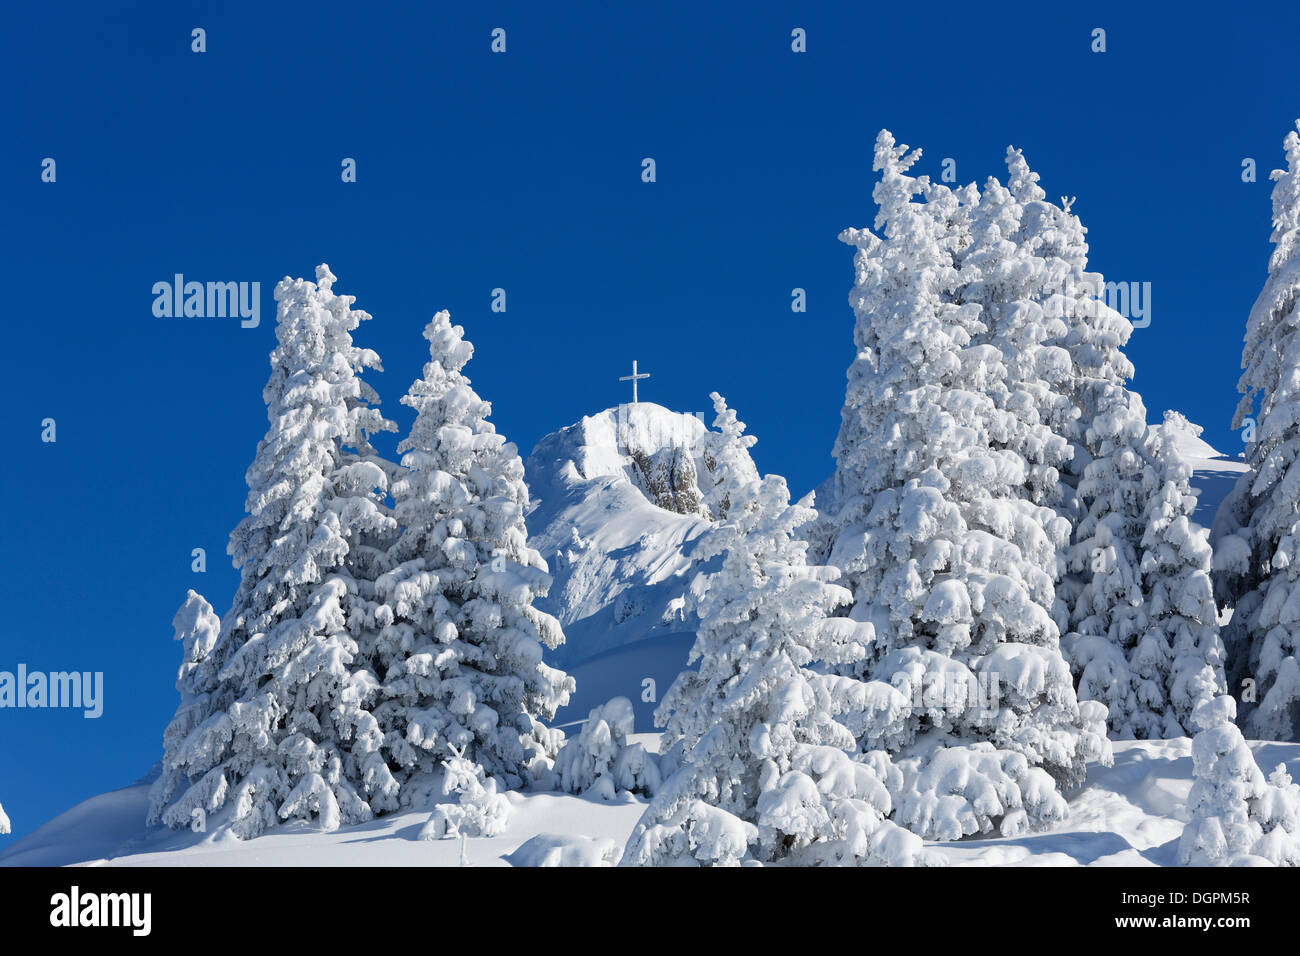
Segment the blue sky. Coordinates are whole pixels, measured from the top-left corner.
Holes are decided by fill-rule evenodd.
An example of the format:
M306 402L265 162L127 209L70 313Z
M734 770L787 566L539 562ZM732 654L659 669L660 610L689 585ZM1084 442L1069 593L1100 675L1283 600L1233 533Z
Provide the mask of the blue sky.
M1281 141L1300 111L1294 52L1300 8L1278 4L1271 14L1141 12L1122 4L998 5L999 13L849 3L647 4L409 4L406 12L365 4L51 4L6 6L0 27L4 142L0 164L6 227L0 234L7 316L5 542L0 558L0 669L104 671L105 716L92 722L73 712L0 710L0 799L22 834L84 797L130 783L151 766L176 701L170 619L190 586L225 612L236 580L223 551L244 504L244 473L266 424L260 393L273 340L273 284L286 273L307 276L324 260L374 318L357 337L384 357L386 372L372 378L399 425L410 420L397 401L428 355L419 332L434 310L448 308L478 349L468 371L500 429L526 453L543 434L628 398L625 375L634 357L651 376L640 396L682 411L707 411L709 391L721 390L758 437L757 463L805 491L827 475L851 349L851 250L835 241L840 228L872 223L871 145L881 126L925 150L922 173L953 157L961 183L1002 174L1006 144L1022 147L1050 196L1070 195L1089 230L1092 266L1110 279L1153 283L1152 320L1128 349L1149 410L1182 409L1226 453L1243 447L1230 428L1244 319L1266 273L1270 211L1267 172L1281 162ZM178 272L193 280L261 281L263 321L154 318L151 287ZM792 288L807 289L808 313L790 313ZM207 548L208 573L190 572L192 548ZM489 52L492 28L507 30L507 53ZM1259 182L1241 182L1242 158L1257 159ZM1092 28L1107 29L1107 53L1090 52ZM207 53L190 52L192 28L207 30ZM343 158L357 160L358 182L340 182ZM807 54L790 51L793 28L807 30ZM641 182L642 158L656 159L657 183ZM57 420L57 443L39 441L45 417ZM57 182L40 182L43 158L56 159ZM492 289L506 289L507 312L490 311Z

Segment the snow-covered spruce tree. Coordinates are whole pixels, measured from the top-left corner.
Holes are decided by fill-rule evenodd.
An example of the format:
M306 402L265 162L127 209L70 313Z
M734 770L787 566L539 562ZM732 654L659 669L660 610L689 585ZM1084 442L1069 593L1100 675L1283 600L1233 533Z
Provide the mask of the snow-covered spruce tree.
M435 807L429 819L420 831L419 838L423 840L451 839L459 836L478 837L489 837L498 835L507 829L512 810L509 800L497 790L496 778L486 777L481 766L457 752L443 762L444 772L442 784L442 794L444 798L456 797L455 803L447 800Z
M993 176L972 202L970 243L958 261L958 294L962 302L979 303L984 330L973 342L992 345L1001 354L1002 374L989 380L984 387L1001 416L1001 423L990 433L991 449L1013 452L1025 467L1025 482L1007 490L1032 504L1052 509L1038 511L1049 546L1026 550L1023 556L1056 585L1065 569L1062 554L1069 541L1072 496L1060 476L1074 454L1068 438L1080 413L1068 396L1071 361L1067 351L1054 343L1065 335L1065 323L1043 306L1046 292L1059 283L1059 263L1037 256L1022 241L1025 208L1017 196ZM1058 594L1050 611L1059 632L1068 625L1068 610Z
M1188 800L1190 815L1179 844L1179 863L1196 866L1270 864L1288 866L1300 866L1300 786L1295 785L1281 763L1266 780L1234 721L1236 710L1234 698L1224 695L1201 704L1189 723L1200 731L1193 739L1194 782Z
M1267 281L1249 314L1238 389L1242 394L1233 425L1240 429L1251 416L1258 420L1246 459L1250 467L1221 507L1215 530L1215 564L1218 597L1235 611L1224 632L1232 666L1230 686L1241 695L1241 725L1252 738L1300 741L1300 462L1300 268L1300 136L1293 130L1285 139L1287 169L1274 171L1272 253Z
M342 525L351 529L343 569L350 585L343 601L347 630L358 648L354 668L365 681L378 681L374 664L378 648L383 602L378 586L379 579L392 569L391 548L400 530L388 502L389 490L401 474L401 467L379 455L362 434L354 447L344 446L334 481L335 493L349 502L341 515ZM363 779L372 811L387 812L398 808L400 786L382 750L382 728L376 724L356 744L365 748ZM364 381L360 382L367 402L378 403L378 398ZM374 427L396 432L396 424L379 418ZM373 710L381 701L377 695L369 700L367 708ZM376 684L365 688L366 693L374 692Z
M791 506L784 478L770 476L737 489L725 522L701 542L703 560L722 555L721 567L697 587L699 626L689 660L700 662L698 671L684 671L664 697L655 720L666 727L661 748L676 768L658 791L631 835L621 862L625 865L725 865L751 861L814 865L929 862L918 840L884 819L893 808L889 785L901 782L883 752L853 758L854 732L841 721L869 713L874 694L897 697L892 688L833 677L813 668L861 657L864 626L827 614L850 600L849 592L833 583L839 571L806 563L806 544L795 533L816 517L808 499Z
M1070 199L1063 208L1047 202L1038 180L1020 151L1008 146L1006 157L1008 172L1007 187L1016 205L1016 227L1009 237L1018 246L1018 258L1033 273L1033 281L1021 284L1021 295L1043 307L1043 321L1051 332L1047 343L1064 349L1070 359L1060 383L1065 403L1047 412L1054 429L1069 440L1072 450L1059 470L1061 510L1074 523L1079 519L1078 487L1090 459L1085 433L1097 410L1096 390L1123 384L1134 372L1120 348L1131 332L1131 325L1097 298L1102 287L1101 275L1087 272L1086 231L1078 217L1069 212ZM1061 588L1072 599L1068 581ZM1059 353L1053 356L1053 365L1059 365Z
M394 786L380 751L382 736L369 709L377 691L376 678L357 657L360 649L348 629L348 610L357 588L347 569L351 543L381 532L388 522L370 490L357 493L358 475L343 449L367 450L367 435L390 426L370 404L375 396L357 377L364 369L381 367L376 353L354 346L351 333L369 314L350 308L354 298L333 293L334 276L324 264L316 269L316 283L286 278L277 285L277 345L271 354L271 374L264 391L270 425L248 472L247 516L232 533L228 550L241 574L240 585L210 657L216 677L190 732L176 746L169 762L189 786L160 815L170 827L188 826L195 808L229 825L236 836L249 839L279 820L317 818L324 829L368 819L373 813L366 794L391 805Z
M218 684L210 655L220 634L221 624L209 603L198 593L190 589L185 600L172 621L176 641L182 641L182 660L176 682L181 701L164 734L160 775L150 789L149 825L157 824L179 788L187 785L185 764L177 757L190 734L208 714L209 696Z
M630 744L627 739L634 729L634 711L631 701L624 697L616 697L592 710L578 735L567 738L556 758L554 768L558 789L613 801L619 792L638 793L652 796L662 783L657 756L646 751L642 744Z
M1064 511L1060 474L1074 453L1066 436L1080 413L1068 396L1071 367L1069 352L1054 343L1065 335L1065 323L1044 308L1045 291L1057 283L1058 265L1040 257L1021 243L1024 207L1008 188L991 176L971 213L971 243L959 261L959 282L962 301L980 304L985 333L976 337L975 342L992 344L1002 354L1002 375L984 386L999 410L1010 415L1005 432L991 435L994 447L1014 451L1026 466L1026 481L1018 492L1030 502ZM1048 521L1054 552L1063 548L1069 530L1067 521ZM1056 577L1055 553L1044 556L1043 571Z
M1148 427L1142 398L1125 386L1134 369L1121 350L1132 331L1131 323L1101 301L1102 276L1087 272L1086 231L1075 214L1049 203L1020 151L1008 148L1009 189L1018 209L1019 226L1013 233L1026 273L1036 278L1019 293L1043 307L1053 381L1061 383L1064 395L1039 407L1059 409L1047 418L1073 449L1062 467L1058 509L1075 524L1056 601L1058 624L1067 632L1062 644L1078 681L1078 698L1106 704L1110 730L1119 737L1172 737L1188 733L1186 723L1196 707L1223 691L1222 652L1208 574L1211 553L1203 531L1190 522L1197 500L1190 484L1191 470L1164 429Z
M383 729L385 753L404 781L420 780L410 799L432 795L444 761L460 757L478 764L506 788L515 789L548 770L563 735L543 726L574 689L573 679L542 662L543 647L554 648L564 641L559 622L532 605L552 583L542 556L528 546L524 517L529 501L520 454L487 420L492 406L477 395L462 371L474 349L443 310L425 328L431 358L402 401L417 412L410 432L399 445L405 472L391 487L401 532L389 551L391 570L376 581L382 605L375 617L380 628L375 659L383 677L377 714Z
M1144 504L1140 570L1148 625L1130 654L1129 665L1138 705L1148 717L1134 718L1135 730L1145 722L1154 732L1155 716L1159 713L1164 737L1183 736L1192 732L1194 711L1226 691L1223 644L1220 636L1211 578L1212 554L1206 531L1191 521L1197 498L1191 486L1192 468L1176 448L1176 423L1167 415L1162 425L1149 428L1144 450L1159 483Z
M744 434L745 424L739 421L734 410L727 407L725 399L716 391L709 395L716 414L714 425L716 431L706 430L700 440L702 446L700 456L706 465L706 475L703 480L703 503L715 521L724 521L738 487L759 479L758 474L748 450L757 442L754 436Z
M926 837L950 839L1000 826L1004 834L1050 824L1066 813L1059 790L1081 783L1087 760L1110 760L1101 706L1077 701L1053 617L1056 550L1065 532L1060 514L1033 498L1051 499L1049 452L1059 459L1060 447L1039 449L1045 466L1036 476L1020 452L1031 440L1028 412L1012 410L1014 381L985 321L996 290L990 285L975 301L964 301L967 282L946 232L956 218L951 201L971 203L973 190L955 194L906 173L919 156L882 131L876 146L878 233L850 228L840 238L855 247L856 359L852 366L836 451L836 529L828 563L844 569L856 600L849 616L875 629L867 654L846 672L890 683L911 705L899 733L893 721L872 721L858 740L864 750L884 745L899 756L908 795L893 818ZM968 260L981 241L993 263L999 253L990 219L961 256Z

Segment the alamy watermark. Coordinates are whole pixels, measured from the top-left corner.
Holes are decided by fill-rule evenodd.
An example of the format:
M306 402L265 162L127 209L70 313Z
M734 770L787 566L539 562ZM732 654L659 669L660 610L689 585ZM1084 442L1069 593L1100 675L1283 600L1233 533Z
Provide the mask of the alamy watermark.
M1097 317L1100 304L1128 319L1134 329L1150 327L1152 314L1152 283L1148 281L1104 281L1098 276L1077 280L1068 277L1046 300L1043 308L1051 318Z
M102 716L104 704L104 676L102 672L53 672L29 671L26 664L19 663L14 671L0 671L0 709L82 709L84 719L96 719Z
M50 899L50 925L55 928L128 928L134 937L145 937L151 934L152 894L147 892L119 893L103 893L83 892L78 885L72 885L68 892L54 894Z
M260 323L260 306L261 290L259 281L245 282L185 281L183 274L177 273L171 281L159 281L152 285L154 316L160 318L215 318L240 317L242 328L256 328Z
M915 711L939 711L951 716L967 716L974 715L981 719L993 718L999 712L1001 699L1000 682L997 674L989 671L977 673L948 676L942 673L923 673L912 685L912 706Z

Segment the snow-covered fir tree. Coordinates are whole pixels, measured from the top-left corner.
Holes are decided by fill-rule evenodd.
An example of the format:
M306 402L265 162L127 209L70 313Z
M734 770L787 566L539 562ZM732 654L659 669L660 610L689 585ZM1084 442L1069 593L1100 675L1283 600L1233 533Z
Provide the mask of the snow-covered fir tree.
M498 791L496 779L486 776L481 766L469 759L461 752L454 751L452 756L443 762L442 794L444 798L455 797L454 801L446 799L435 808L418 836L425 840L449 839L462 836L471 837L489 837L501 834L508 825L512 811L508 799Z
M791 506L785 481L776 475L736 488L726 522L701 541L702 560L722 555L721 569L703 577L697 587L699 626L689 660L700 668L683 672L664 697L655 720L665 728L661 749L666 765L674 767L633 831L622 860L624 865L735 864L746 861L824 864L924 861L919 841L883 819L893 810L889 784L902 782L883 752L854 757L855 734L849 725L870 713L874 695L897 696L891 688L828 675L823 667L862 656L865 626L828 614L852 598L847 590L833 583L839 571L807 563L807 544L796 533L816 518L809 499Z
M706 466L703 494L703 503L715 521L724 521L738 488L758 479L758 474L748 450L757 442L754 436L744 434L745 426L719 393L714 392L709 395L715 411L714 430L705 430L700 440L702 446L700 455Z
M1071 364L1069 353L1055 343L1065 335L1065 324L1045 307L1045 292L1058 282L1058 265L1037 255L1021 241L1025 210L1019 198L992 176L976 200L971 215L971 242L958 262L961 300L980 304L984 330L974 341L993 345L1002 355L1001 375L990 379L984 387L1005 419L1006 431L990 435L994 448L1012 450L1024 463L1026 474L1018 493L1031 502L1064 511L1061 471L1071 460L1073 451L1066 435L1081 412L1069 399ZM1068 534L1068 514L1065 521L1049 521L1054 552L1061 549ZM1043 571L1056 578L1055 554L1044 557Z
M369 434L391 427L372 405L375 394L358 379L363 370L381 368L377 354L354 345L350 334L369 314L351 308L354 298L333 293L334 276L324 264L316 269L316 283L286 278L277 285L277 345L271 354L271 374L264 391L270 425L248 472L247 516L232 533L228 549L241 575L239 588L210 657L216 679L198 712L184 718L196 724L170 755L172 771L181 775L184 789L160 814L171 827L189 826L192 811L199 808L242 838L253 837L278 820L318 819L324 829L368 819L373 812L367 796L391 805L395 786L380 750L382 736L370 709L379 686L349 629L348 613L358 589L348 570L350 549L366 536L380 534L391 524L344 449L367 455Z
M205 598L191 589L172 622L176 641L182 642L182 663L177 676L176 687L180 694L180 705L164 733L164 748L160 775L151 787L148 821L150 825L157 823L180 787L186 785L186 764L180 757L181 749L189 735L207 715L209 696L218 683L210 655L220 633L220 621Z
M475 393L463 371L474 349L443 310L425 328L431 358L402 401L417 412L410 432L399 445L404 473L391 487L401 531L388 552L391 570L378 579L376 664L382 675L376 714L383 728L385 754L404 782L419 780L413 799L431 790L447 759L472 761L513 789L546 772L563 735L542 725L571 694L574 680L542 662L543 648L556 648L564 639L558 621L533 606L534 598L545 595L552 581L542 557L528 545L524 516L530 502L518 451L487 421L492 407Z
M1122 385L1134 372L1120 348L1131 332L1131 324L1098 298L1102 276L1087 272L1086 231L1078 217L1068 210L1074 200L1063 200L1064 208L1047 202L1037 174L1030 169L1021 152L1009 146L1006 154L1007 186L1015 207L1015 227L1009 236L1018 248L1017 258L1032 274L1032 281L1022 282L1019 290L1025 300L1040 304L1049 347L1055 346L1051 361L1064 401L1054 400L1047 414L1054 430L1070 441L1070 450L1059 469L1060 484L1057 490L1060 510L1075 524L1079 518L1078 487L1091 456L1084 435L1097 410L1096 390ZM1072 601L1070 581L1061 581L1060 591Z
M1243 393L1233 424L1238 429L1257 419L1247 457L1249 468L1221 508L1216 522L1215 553L1216 586L1221 601L1235 610L1225 633L1232 668L1230 686L1241 696L1241 724L1252 737L1300 741L1300 492L1300 333L1300 135L1292 130L1285 139L1287 169L1274 171L1272 252L1268 278L1251 311L1247 325L1238 390Z
M828 563L844 569L856 600L849 616L875 629L867 654L847 671L889 683L912 704L901 722L875 720L859 740L862 747L886 746L901 757L909 795L894 818L928 837L954 838L1000 825L1005 834L1059 820L1066 808L1057 790L1081 783L1089 760L1109 761L1102 706L1077 702L1054 618L1056 558L1069 526L1052 506L1052 468L1063 456L1061 437L1035 425L1027 390L1060 356L1043 344L1032 371L1010 372L989 320L1014 316L1016 326L1004 324L1008 343L1045 343L1044 332L1026 327L1036 313L1015 296L1014 264L999 272L1015 251L1001 241L1005 210L960 214L952 207L973 202L973 190L954 193L907 172L919 157L883 130L875 148L877 232L850 228L840 238L856 247L854 290L856 360L852 365L835 456L835 528ZM949 236L952 222L970 221L971 243ZM973 277L985 282L972 300L964 298Z
M662 783L657 756L646 751L642 744L627 741L634 729L634 711L631 701L624 697L615 697L590 712L579 733L567 739L556 758L554 767L556 782L560 790L612 801L619 792L638 793L652 796Z
M1179 844L1179 863L1196 866L1263 864L1300 866L1300 790L1280 763L1266 780L1235 722L1235 700L1225 694L1201 704L1188 723L1199 730L1193 740L1194 781L1188 800L1189 818Z
M344 446L334 482L335 494L349 502L341 517L344 526L351 528L343 567L349 586L342 602L348 633L358 647L354 669L365 681L378 681L374 663L378 647L382 604L377 581L392 568L391 548L399 529L388 500L391 486L401 474L400 467L379 455L361 432L354 447ZM362 737L358 737L354 749L360 763L368 800L373 811L387 812L398 808L400 786L382 749L383 729L376 724ZM378 417L371 425L375 430L396 431L396 424ZM363 397L370 404L379 400L366 382L360 381ZM376 695L367 706L371 710L381 702ZM375 685L366 686L365 693L374 693Z
M1212 554L1206 531L1190 521L1198 500L1191 486L1192 468L1176 448L1176 424L1167 414L1164 424L1149 429L1143 451L1158 479L1143 505L1139 569L1147 623L1128 659L1139 712L1132 721L1136 735L1155 737L1158 719L1161 737L1186 736L1193 728L1192 716L1199 707L1226 691L1223 650L1211 580Z
M1008 225L1002 230L1017 245L1016 294L1024 305L1011 314L1032 320L1018 324L1036 331L1030 339L1002 337L1002 350L1019 381L1040 371L1047 380L1029 391L1054 433L1070 441L1053 502L1074 527L1058 589L1056 619L1065 634L1063 646L1077 678L1079 698L1106 704L1110 729L1119 737L1168 737L1186 734L1186 722L1196 707L1223 690L1222 651L1208 574L1210 551L1203 532L1189 521L1197 500L1190 486L1191 470L1163 429L1148 429L1142 398L1125 387L1134 370L1122 350L1132 330L1130 322L1100 299L1103 277L1087 271L1086 230L1075 213L1050 203L1020 151L1008 149L1008 190L1002 191L991 181L981 202L981 213L995 194Z

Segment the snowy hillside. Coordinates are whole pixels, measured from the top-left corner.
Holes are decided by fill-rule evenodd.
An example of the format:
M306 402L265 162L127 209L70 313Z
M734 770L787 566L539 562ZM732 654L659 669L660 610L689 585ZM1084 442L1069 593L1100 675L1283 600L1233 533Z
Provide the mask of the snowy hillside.
M649 730L656 700L682 668L695 634L682 600L698 568L693 553L701 535L712 525L702 502L711 471L700 441L707 429L699 418L646 402L606 410L543 438L524 464L533 508L527 519L531 545L543 555L555 580L548 597L536 605L559 619L567 640L551 657L577 679L578 693L557 718L561 722L584 719L589 710L613 696L626 696L635 703L638 730Z
M1200 437L1200 427L1190 423L1180 413L1172 412L1166 417L1176 436L1175 447L1194 469L1192 484L1198 493L1198 502L1193 518L1206 529L1212 527L1216 511L1241 474L1249 469L1243 459L1226 455L1215 449Z
M645 402L609 409L542 438L524 464L534 509L527 518L531 543L544 557L555 580L549 596L537 604L562 622L567 642L550 656L577 679L578 693L557 718L560 723L583 720L590 709L617 695L634 701L638 731L650 731L657 699L684 665L694 637L694 627L682 599L700 565L693 557L697 542L711 524L697 506L710 469L697 449L706 428L699 418ZM1200 438L1200 428L1177 413L1169 414L1178 449L1194 469L1192 484L1199 494L1194 519L1208 529L1221 502L1246 466L1240 459L1224 455ZM646 680L654 681L654 701L644 701ZM819 490L818 503L827 499L830 479Z
M0 866L110 865L115 866L338 866L342 865L455 866L461 863L462 844L457 840L423 841L417 837L428 814L408 811L326 834L307 824L286 824L255 840L244 842L144 826L149 790L147 781L87 800L0 852ZM1116 743L1114 767L1091 769L1086 786L1069 799L1070 819L1053 831L1008 838L995 835L932 845L954 866L1173 866L1191 784L1190 741L1181 739ZM507 831L497 837L466 840L465 857L471 866L542 865L605 865L617 858L647 802L622 792L613 802L557 793L510 793L514 813ZM1300 773L1300 744L1254 743L1251 748L1263 768L1285 762L1292 774ZM652 750L657 737L639 734L636 739Z

